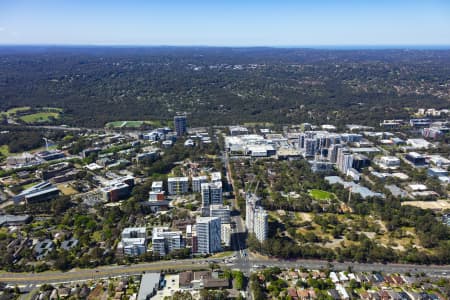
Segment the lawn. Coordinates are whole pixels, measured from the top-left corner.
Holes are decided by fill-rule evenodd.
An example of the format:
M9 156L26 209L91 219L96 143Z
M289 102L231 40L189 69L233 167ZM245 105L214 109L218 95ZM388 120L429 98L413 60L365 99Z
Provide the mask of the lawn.
M317 200L330 200L335 198L335 196L333 193L327 192L322 190L312 189L309 193L311 197L312 197Z
M8 145L3 145L1 146L0 147L0 154L4 156L9 156L10 154Z
M24 190L29 188L39 183L36 182L32 182L24 185L22 185L22 187Z
M230 256L233 255L234 251L227 251L219 253L218 253L212 256L211 258L225 258Z
M41 112L37 113L21 116L20 119L21 120L26 123L38 123L47 122L51 121L51 117L52 118L58 119L60 115L56 112Z
M67 184L61 184L57 185L58 189L64 194L62 195L73 195L79 193L69 185Z

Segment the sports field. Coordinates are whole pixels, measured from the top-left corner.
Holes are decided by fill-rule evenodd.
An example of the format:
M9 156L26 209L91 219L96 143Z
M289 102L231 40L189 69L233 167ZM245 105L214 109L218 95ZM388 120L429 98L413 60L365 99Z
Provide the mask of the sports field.
M316 189L312 189L309 193L311 197L312 197L317 200L331 200L335 198L335 195L332 193L321 190Z
M60 117L59 113L55 112L40 112L36 113L22 116L19 119L26 123L33 124L33 123L37 123L48 122L52 120L52 118L57 119Z

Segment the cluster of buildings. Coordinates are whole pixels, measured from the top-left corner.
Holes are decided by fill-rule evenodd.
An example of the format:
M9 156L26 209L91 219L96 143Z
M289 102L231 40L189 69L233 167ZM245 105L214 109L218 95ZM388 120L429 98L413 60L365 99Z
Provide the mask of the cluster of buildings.
M191 191L194 192L206 193L212 197L213 203L221 201L222 195L222 180L220 172L211 172L210 175L210 182L208 182L208 176L205 175L188 177L189 176L177 177L170 177L167 182L168 192L169 195L176 195L185 194L189 192L191 186Z
M151 249L152 253L162 256L166 256L176 250L190 248L192 254L210 254L222 251L221 217L204 217L198 216L194 225L187 225L185 234L180 230L172 230L168 227L154 227L150 236L148 236L146 227L134 227L126 228L122 231L121 240L118 245L117 250L117 255L139 256ZM151 248L149 250L149 244L151 244Z
M122 241L118 251L128 255L140 255L147 251L148 242L151 241L151 245L153 253L159 253L160 257L170 254L172 251L190 247L193 254L210 254L222 251L222 245L229 247L231 238L231 224L230 207L223 205L222 183L220 172L214 172L207 176L194 176L191 181L188 177L176 177L168 178L167 185L169 195L175 195L188 193L192 181L192 192L199 192L201 196L201 215L197 217L194 224L187 224L185 233L180 230L172 230L167 227L153 227L151 239L144 236L145 228L138 228L142 234L137 237L129 238L127 232L122 232ZM154 181L146 205L154 212L166 210L169 208L169 202L166 198L163 181ZM137 229L131 228L126 230L136 231Z

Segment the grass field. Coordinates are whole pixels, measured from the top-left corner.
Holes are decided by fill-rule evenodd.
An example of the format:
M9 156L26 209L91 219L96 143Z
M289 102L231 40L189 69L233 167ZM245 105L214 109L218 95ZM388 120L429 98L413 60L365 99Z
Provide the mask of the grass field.
M26 123L32 123L30 124L37 123L47 122L51 121L51 117L52 118L58 119L60 117L59 113L55 112L40 112L38 113L37 113L21 116L20 119L21 120Z
M24 190L29 188L37 184L37 182L33 182L23 185L22 186L22 187Z
M162 122L158 120L154 120L156 121L118 121L110 122L105 125L105 127L110 128L138 128L144 124L147 124L155 127L159 127L163 126Z
M9 156L10 154L8 145L3 145L1 146L0 147L0 154L4 156Z
M71 185L65 184L61 184L57 185L58 189L60 189L60 190L64 195L68 195L68 196L72 195L77 194L77 191L70 186Z
M310 190L309 195L310 193L310 196L317 200L331 200L335 198L335 195L332 193L327 192L322 190L312 189L314 190Z

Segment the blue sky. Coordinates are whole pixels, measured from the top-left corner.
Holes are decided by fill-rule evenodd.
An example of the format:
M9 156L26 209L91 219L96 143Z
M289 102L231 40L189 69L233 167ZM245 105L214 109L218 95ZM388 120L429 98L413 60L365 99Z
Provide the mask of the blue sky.
M125 0L121 1L109 0L79 0L75 1L63 0L0 0L0 44L76 44L99 45L105 44L122 45L200 45L223 46L310 46L333 45L337 46L356 45L450 45L450 0L317 0L313 1L301 0L292 1L216 0L203 1L197 0Z

